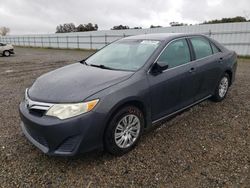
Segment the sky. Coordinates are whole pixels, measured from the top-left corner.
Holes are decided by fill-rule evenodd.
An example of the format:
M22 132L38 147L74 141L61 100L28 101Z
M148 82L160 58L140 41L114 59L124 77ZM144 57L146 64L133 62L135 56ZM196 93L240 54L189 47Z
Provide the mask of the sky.
M89 23L89 22L98 24L100 30L108 30L115 25L127 25L130 27L140 27L147 28L153 25L169 26L169 22L181 22L191 24L195 24L203 22L206 20L219 19L226 17L243 16L250 19L250 0L0 0L0 27L5 26L11 30L10 34L41 34L54 33L57 25L65 23L73 23L76 25Z

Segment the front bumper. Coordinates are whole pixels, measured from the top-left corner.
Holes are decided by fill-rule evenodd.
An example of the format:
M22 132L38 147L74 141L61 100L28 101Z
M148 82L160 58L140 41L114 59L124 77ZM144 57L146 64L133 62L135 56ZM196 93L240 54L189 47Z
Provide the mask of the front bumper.
M80 152L86 152L91 151L97 149L101 149L103 146L103 142L104 121L104 116L101 114L95 112L91 112L72 118L64 120L61 120L57 118L46 116L39 117L29 112L23 101L19 107L20 114L21 120L21 127L24 134L30 142L34 144L38 148L45 153L49 155L55 155L72 156Z

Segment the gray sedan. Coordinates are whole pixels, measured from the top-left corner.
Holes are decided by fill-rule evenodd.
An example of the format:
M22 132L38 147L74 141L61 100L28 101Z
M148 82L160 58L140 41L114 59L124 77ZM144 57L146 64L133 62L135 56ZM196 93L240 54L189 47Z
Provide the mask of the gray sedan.
M202 35L180 34L149 34L124 38L107 46L81 62L69 65L43 75L37 79L31 87L26 90L25 99L20 105L21 126L24 133L31 142L46 154L53 155L74 155L80 152L86 152L98 149L104 149L113 155L121 155L127 153L136 146L143 132L161 121L209 98L217 102L221 101L225 98L229 88L234 81L237 64L237 56L235 52L229 50L214 40Z

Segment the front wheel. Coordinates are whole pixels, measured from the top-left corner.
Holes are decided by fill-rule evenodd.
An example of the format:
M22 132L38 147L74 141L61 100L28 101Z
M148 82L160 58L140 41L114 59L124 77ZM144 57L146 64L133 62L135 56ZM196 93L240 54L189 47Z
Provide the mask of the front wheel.
M3 55L7 57L8 57L10 56L10 52L7 50L3 52Z
M119 156L124 154L128 152L134 148L138 142L140 138L143 131L144 125L144 118L143 114L137 107L131 106L127 106L118 111L114 116L110 122L105 132L104 139L105 149L111 154Z
M216 88L214 95L212 96L212 100L216 102L220 102L221 101L225 98L229 88L230 78L228 74L226 73L225 73L220 80L220 81L217 87Z

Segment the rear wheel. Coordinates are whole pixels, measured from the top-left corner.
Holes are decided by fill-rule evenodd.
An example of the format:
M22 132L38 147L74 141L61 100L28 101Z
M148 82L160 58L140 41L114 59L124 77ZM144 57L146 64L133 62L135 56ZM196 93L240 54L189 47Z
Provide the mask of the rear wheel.
M7 50L3 52L3 55L7 57L8 57L10 56L10 52Z
M220 80L220 81L217 87L216 88L214 95L212 96L212 100L216 102L220 102L221 101L225 98L229 88L230 78L228 74L226 73L225 73Z
M134 148L138 142L140 138L143 131L144 125L144 120L143 113L137 108L133 106L127 106L118 111L114 116L110 122L105 132L104 139L105 149L110 153L114 155L122 155L128 152Z

